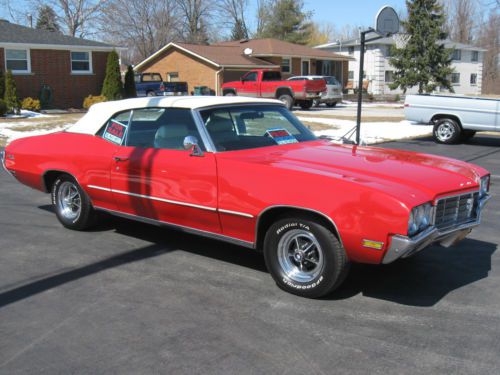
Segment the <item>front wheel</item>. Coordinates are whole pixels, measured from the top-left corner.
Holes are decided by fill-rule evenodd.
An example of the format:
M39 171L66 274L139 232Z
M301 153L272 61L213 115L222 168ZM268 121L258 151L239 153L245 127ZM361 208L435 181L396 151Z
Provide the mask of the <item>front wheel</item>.
M437 143L448 144L454 144L459 142L461 138L462 131L460 125L454 120L446 118L438 120L434 126L433 131L433 135L434 139Z
M53 203L57 217L63 226L70 229L77 230L84 230L95 224L96 218L96 214L91 204L88 196L85 192L79 185L74 178L68 175L60 175L53 184L51 194Z
M314 99L313 102L313 106L315 107L319 107L321 103L322 102L318 99Z
M344 250L336 236L329 229L313 220L297 217L292 217L279 220L270 227L266 234L264 242L264 254L266 265L272 277L280 288L293 294L308 298L319 298L332 292L344 281L349 269L349 262Z

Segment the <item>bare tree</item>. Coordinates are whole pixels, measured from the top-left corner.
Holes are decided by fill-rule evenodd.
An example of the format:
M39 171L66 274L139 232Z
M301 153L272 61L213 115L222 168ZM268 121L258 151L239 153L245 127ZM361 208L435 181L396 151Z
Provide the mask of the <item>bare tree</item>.
M98 21L98 25L103 40L120 45L127 46L128 50L123 58L131 63L136 63L146 58L170 42L174 41L180 37L178 30L179 26L177 5L175 0L110 0L102 7Z
M500 63L499 59L500 53L500 29L498 26L500 23L500 15L492 8L487 19L487 20L480 30L478 45L488 50L484 54L483 67L482 88L482 92L488 94L500 94Z
M445 0L443 3L447 16L447 27L450 39L457 42L464 43L472 43L475 37L474 33L475 29L478 25L479 11L478 13L479 5L478 0Z
M208 44L210 23L217 7L217 0L176 0L182 21L182 31L183 39L185 42L197 44Z
M233 34L237 34L247 38L249 34L248 26L246 20L247 18L248 0L219 0L217 12L218 12L219 24L223 25L226 29L231 30ZM240 32L234 33L236 28Z

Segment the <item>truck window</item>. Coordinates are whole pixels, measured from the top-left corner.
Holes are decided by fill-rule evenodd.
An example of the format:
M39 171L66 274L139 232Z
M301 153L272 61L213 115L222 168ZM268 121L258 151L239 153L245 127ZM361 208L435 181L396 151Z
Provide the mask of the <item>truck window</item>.
M257 81L257 72L251 72L249 73L243 77L243 80L246 81Z
M142 81L145 82L162 82L162 78L160 74L158 73L143 73L142 76Z
M263 73L263 81L280 81L281 79L281 73L276 71L268 71Z

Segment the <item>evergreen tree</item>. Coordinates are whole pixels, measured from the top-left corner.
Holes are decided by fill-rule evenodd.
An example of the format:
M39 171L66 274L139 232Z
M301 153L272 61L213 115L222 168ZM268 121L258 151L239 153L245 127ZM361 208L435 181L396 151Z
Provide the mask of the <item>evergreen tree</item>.
M137 95L136 91L136 87L133 68L130 64L127 68L127 71L125 75L124 86L124 92L125 98L135 98Z
M275 38L293 43L302 44L307 44L311 36L312 30L312 24L309 20L312 14L303 10L303 0L277 0L266 5L265 16L262 22L261 31L257 37L264 37Z
M119 57L116 51L113 51L108 54L106 69L106 73L102 88L101 95L105 96L107 100L117 100L122 98L123 87L121 79L119 63Z
M38 16L36 23L36 29L41 29L50 31L55 32L55 31L59 32L60 28L57 22L57 16L53 9L48 5L44 5L39 8Z
M234 24L232 29L231 36L231 40L237 40L248 39L248 32L244 25L242 21L238 19Z
M453 71L451 64L451 51L445 48L442 41L448 37L444 30L445 18L443 12L443 8L437 0L407 0L408 19L401 23L407 34L407 42L403 48L393 48L393 56L389 62L395 67L394 82L390 85L391 89L401 88L405 93L408 88L418 86L419 93L431 92L439 86L453 91L449 77Z
M3 99L5 91L5 78L4 74L2 70L0 70L0 99Z
M4 100L7 106L8 112L16 112L19 108L19 101L17 95L17 91L16 84L13 78L12 72L9 70L7 70L5 78L5 85Z

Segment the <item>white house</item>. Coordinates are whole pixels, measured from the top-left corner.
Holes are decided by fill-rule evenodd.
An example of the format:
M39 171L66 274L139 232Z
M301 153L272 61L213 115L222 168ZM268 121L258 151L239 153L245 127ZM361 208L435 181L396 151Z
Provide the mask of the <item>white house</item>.
M481 94L483 63L485 49L447 40L443 42L445 47L454 50L452 66L455 70L450 78L456 94L470 94L474 95ZM374 94L399 94L403 92L399 89L391 90L389 86L393 79L394 67L388 62L391 55L391 46L396 44L396 40L401 40L401 35L393 37L385 38L366 43L366 47L364 67L364 82L368 81L368 92ZM360 54L360 39L355 39L324 44L314 47L321 49L354 57L355 60L349 61L348 78L354 88L358 87L359 62ZM406 92L413 93L418 92L418 87L414 87Z

